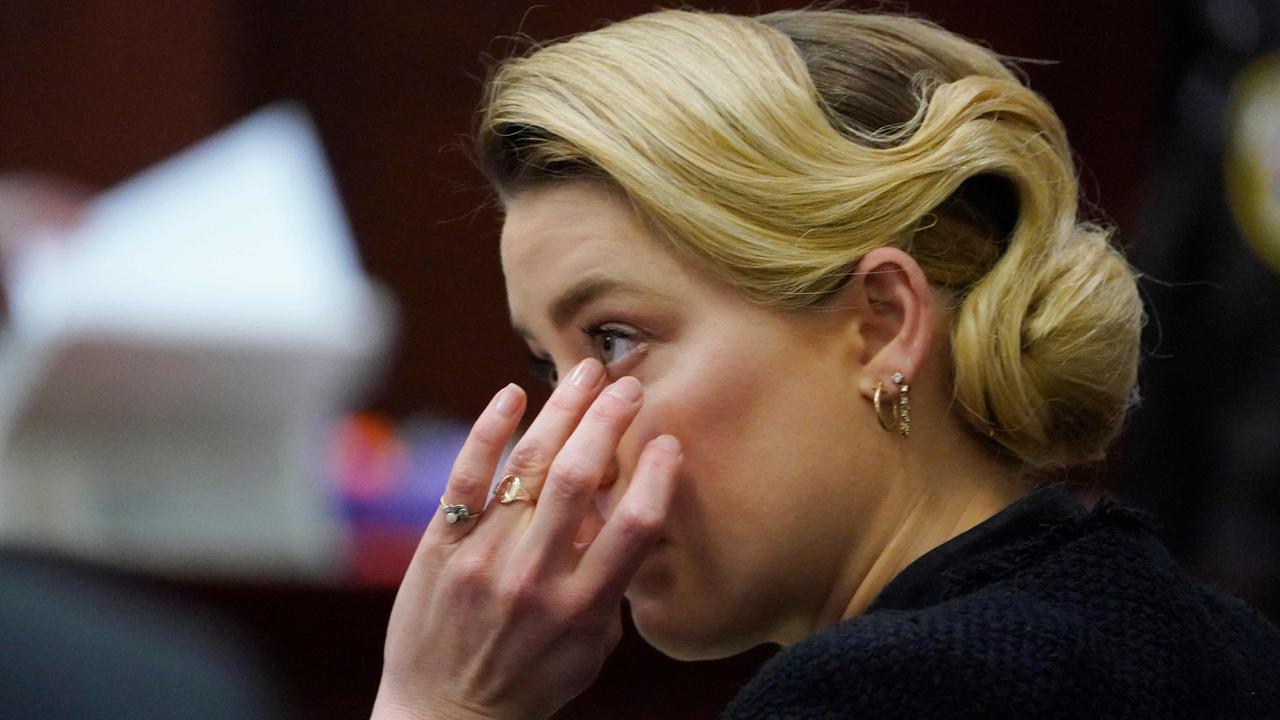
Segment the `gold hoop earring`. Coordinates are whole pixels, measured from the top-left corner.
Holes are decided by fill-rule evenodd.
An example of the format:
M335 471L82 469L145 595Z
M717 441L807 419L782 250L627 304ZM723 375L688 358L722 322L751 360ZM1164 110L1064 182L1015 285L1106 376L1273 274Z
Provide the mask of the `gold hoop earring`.
M890 415L893 420L887 420L882 409L881 397L883 390L883 382L877 382L873 395L873 404L876 416L882 428L889 431L893 431L893 424L896 424L896 410L890 408Z

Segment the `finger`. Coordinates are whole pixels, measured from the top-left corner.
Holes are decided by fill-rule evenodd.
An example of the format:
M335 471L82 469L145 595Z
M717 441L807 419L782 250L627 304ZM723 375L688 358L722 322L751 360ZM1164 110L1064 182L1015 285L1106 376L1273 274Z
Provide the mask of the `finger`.
M533 497L538 497L550 465L602 388L605 375L604 368L597 359L587 358L577 365L554 391L545 406L511 452L504 467L503 475L517 475Z
M563 550L572 542L604 474L616 451L619 442L641 407L643 393L639 381L631 377L623 377L606 388L596 399L553 462L526 537L523 542L534 554L549 558L564 556Z
M591 591L602 597L621 597L642 562L658 540L674 496L682 455L680 443L674 436L664 435L649 442L642 453L629 487L593 543L583 555L579 568L580 581L589 585Z
M519 386L511 384L497 393L472 427L455 461L441 499L445 505L464 505L472 515L483 511L495 468L523 413L527 396ZM456 522L450 523L443 509L433 517L424 536L424 541L434 540L459 539L477 522L478 516L462 519L455 516Z

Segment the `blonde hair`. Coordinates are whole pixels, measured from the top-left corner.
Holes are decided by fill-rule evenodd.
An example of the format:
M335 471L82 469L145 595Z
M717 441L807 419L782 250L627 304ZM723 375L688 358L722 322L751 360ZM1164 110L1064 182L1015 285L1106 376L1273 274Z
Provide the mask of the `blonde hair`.
M950 314L953 390L962 415L976 431L1033 470L1102 458L1134 398L1142 311L1133 273L1100 226L1078 222L1076 176L1064 130L1054 112L990 51L917 18L834 10L779 12L754 18L685 11L657 11L544 47L496 67L480 112L476 147L483 169L504 198L540 183L596 177L618 186L676 251L759 302L782 308L815 307L841 287L859 258L875 247L891 245L909 252L954 307Z

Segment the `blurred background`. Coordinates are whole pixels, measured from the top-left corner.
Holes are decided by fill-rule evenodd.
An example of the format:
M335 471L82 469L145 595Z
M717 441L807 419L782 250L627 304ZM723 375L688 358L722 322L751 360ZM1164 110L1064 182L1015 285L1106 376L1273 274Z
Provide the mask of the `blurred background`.
M86 345L59 346L43 385L7 412L0 499L0 706L33 708L29 717L160 717L179 706L183 717L367 718L379 677L384 627L397 584L467 425L496 389L513 379L545 397L527 373L525 349L509 330L497 251L499 220L465 143L485 72L484 55L502 57L521 45L512 36L556 37L653 9L652 0L364 2L67 0L0 0L0 171L8 185L10 214L32 208L11 190L41 176L63 199L110 188L273 101L300 101L326 151L350 228L334 223L327 252L342 269L333 282L351 285L349 316L296 358L267 341L237 345L229 360L199 343L137 349L94 334ZM1201 0L1062 3L1050 0L916 0L903 6L1011 56L1049 61L1023 65L1031 84L1058 109L1080 158L1085 197L1106 213L1141 272L1150 309L1142 405L1111 460L1076 477L1154 511L1162 538L1194 573L1280 619L1280 62L1280 4L1270 0ZM656 655L630 632L595 686L561 713L564 718L711 717L770 651L714 663L677 664ZM220 389L226 367L248 368L261 386L305 402L249 400L253 432L228 432L243 408ZM95 474L99 456L78 448L162 437L112 474ZM689 4L747 14L798 5L761 0ZM219 396L219 403L165 403L169 386ZM350 238L356 239L351 262L339 259ZM297 380L298 363L318 369Z

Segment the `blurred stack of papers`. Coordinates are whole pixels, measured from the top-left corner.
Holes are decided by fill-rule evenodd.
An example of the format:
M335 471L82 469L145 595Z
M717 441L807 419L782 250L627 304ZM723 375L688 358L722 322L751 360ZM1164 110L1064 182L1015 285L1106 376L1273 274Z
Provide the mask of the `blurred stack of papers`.
M325 430L378 370L392 334L394 306L363 273L316 134L303 111L282 105L265 110L94 200L72 236L25 243L25 253L5 269L11 315L0 339L0 541L85 555L103 561L169 573L251 576L317 576L339 570L344 545L321 469Z

